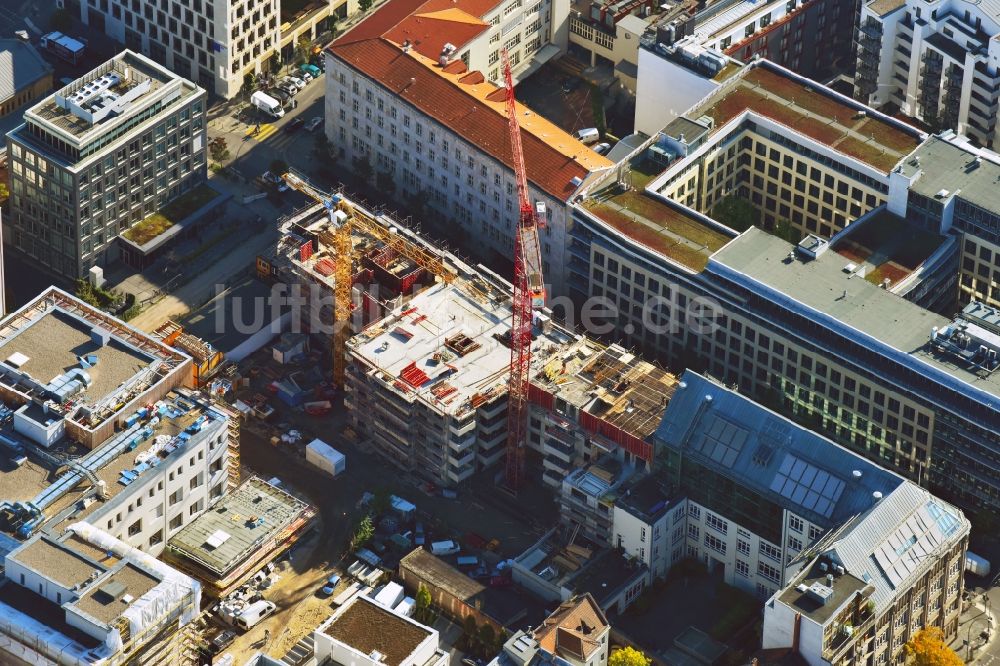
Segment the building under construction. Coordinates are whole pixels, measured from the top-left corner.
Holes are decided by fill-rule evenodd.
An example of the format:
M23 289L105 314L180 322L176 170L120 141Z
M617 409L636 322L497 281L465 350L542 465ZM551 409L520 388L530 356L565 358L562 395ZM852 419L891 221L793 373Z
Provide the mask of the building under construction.
M165 556L172 565L202 581L208 597L223 597L289 548L307 531L316 512L314 508L280 488L256 477L250 477L236 489L188 524L170 539Z
M121 429L127 416L146 404L154 402L176 387L191 384L191 358L55 287L50 287L38 297L0 322L0 399L15 410L14 427L40 446L46 447L65 436L89 449L95 448Z
M153 336L172 348L179 349L191 357L191 384L198 388L206 386L219 368L223 361L223 354L209 343L186 331L181 325L174 321L168 320L155 331Z
M451 486L462 483L478 470L491 466L504 458L507 430L507 389L510 371L511 286L502 280L481 271L475 288L461 279L449 285L435 284L349 340L345 404L351 412L353 427L384 456L406 469L417 469L439 483ZM533 368L541 368L550 357L578 342L580 337L552 323L546 313L537 313L533 344Z
M603 456L608 456L637 471L649 471L655 456L651 436L660 423L678 382L677 377L617 345L597 348L592 343L576 345L550 357L539 371L533 374L530 391L529 445L543 452L543 481L557 490L569 474L584 461L594 461Z
M59 664L70 666L135 664L181 666L198 663L196 649L199 639L197 619L200 613L201 587L197 581L89 524L75 523L60 538L40 534L4 555L5 568L0 583L0 662L23 664Z
M346 206L366 224L351 225L351 246L352 314L348 324L350 332L357 332L372 322L380 319L436 280L435 275L402 254L386 239L390 235L445 261L450 271L458 271L461 264L458 260L426 243L423 239L385 215L379 215L352 203ZM303 306L299 311L299 329L329 339L333 333L335 276L341 259L338 255L335 232L347 215L337 210L332 216L322 203L316 202L285 218L280 224L281 238L272 258L258 258L258 271L261 276L290 286L289 296L301 298ZM374 228L384 232L377 235L370 233Z

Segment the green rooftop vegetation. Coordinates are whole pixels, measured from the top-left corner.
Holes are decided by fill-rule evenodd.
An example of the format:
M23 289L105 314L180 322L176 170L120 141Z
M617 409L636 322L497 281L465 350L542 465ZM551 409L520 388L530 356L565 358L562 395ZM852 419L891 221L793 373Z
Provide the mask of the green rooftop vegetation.
M673 259L694 270L702 270L707 264L709 255L723 246L730 240L729 236L653 198L636 191L632 190L588 202L585 207L621 233L655 251Z
M874 284L880 284L887 278L892 286L904 278L923 263L940 245L943 239L938 234L915 227L896 215L884 211L857 228L836 244L834 250L856 264L868 263L874 267L866 273L865 279Z
M918 138L882 120L863 115L859 109L764 67L755 67L731 88L721 94L704 112L713 118L718 128L747 110L769 118L844 153L886 172L892 169L901 158L915 149L919 142Z
M185 219L218 196L218 192L213 189L206 184L202 184L170 202L159 211L148 216L122 234L126 239L138 245L142 246L166 231L172 226Z

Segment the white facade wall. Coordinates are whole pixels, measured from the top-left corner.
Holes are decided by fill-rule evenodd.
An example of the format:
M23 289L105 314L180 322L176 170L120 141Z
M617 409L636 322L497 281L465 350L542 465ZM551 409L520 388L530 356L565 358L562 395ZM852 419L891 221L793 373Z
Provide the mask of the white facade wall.
M376 173L388 173L395 184L397 198L423 193L428 206L441 216L453 220L468 235L464 245L470 249L481 247L478 258L487 258L492 252L508 258L513 256L513 232L518 220L519 208L513 171L436 120L428 116L328 53L326 60L325 130L328 138L340 151L341 158L348 164L365 157ZM529 196L532 202L543 201L548 211L548 224L539 234L546 283L558 289L564 284L564 251L567 220L567 203L539 190L529 182ZM550 295L562 295L550 289Z
M209 505L226 492L228 473L228 428L226 419L216 419L189 440L187 445L176 450L158 465L148 470L87 518L87 522L128 544L156 557L161 555L168 539L205 510Z
M561 0L507 0L482 17L483 21L490 24L490 28L463 47L460 52L461 59L466 60L470 71L478 70L490 81L501 85L503 76L500 65L500 49L507 45L512 67L512 75L515 81L530 68L534 58L543 47L551 43L560 46L560 50L565 50L565 37L559 45L558 23L553 21L553 13L564 3L568 9L568 2ZM555 13L557 17L566 15Z
M1000 20L989 7L951 0L907 0L904 6L883 16L866 4L861 6L858 39L864 40L866 25L881 24L881 41L876 47L880 56L876 76L865 101L876 108L889 103L897 103L903 113L933 124L938 122L991 147L997 138L997 129L988 125L996 115L999 103L994 89L1000 81ZM926 67L925 58L929 51L939 56L943 64L940 75ZM956 95L958 103L951 116L944 108L949 94ZM936 104L928 104L924 97L927 88L937 91ZM954 66L957 73L954 86L948 86L948 72ZM870 50L861 52L860 60L873 61Z
M667 59L645 48L640 48L638 54L638 71L636 89L636 102L635 131L654 136L672 120L685 114L699 101L718 88L719 84L711 79Z
M798 567L789 565L798 553L823 535L823 529L788 511L783 511L782 544L772 543L729 519L689 499L685 499L674 506L652 525L637 517L621 506L615 505L612 545L621 547L625 552L639 558L650 568L654 578L665 576L671 566L686 558L693 558L707 565L711 571L722 570L725 582L766 600L797 573Z
M39 574L26 567L21 563L15 560L5 558L5 577L11 581L43 597L49 601L60 605L72 599L76 594L47 577Z
M622 549L624 553L637 559L648 567L654 579L665 577L669 567L669 555L670 517L673 512L665 512L653 522L649 522L632 514L616 504L613 515L612 545Z

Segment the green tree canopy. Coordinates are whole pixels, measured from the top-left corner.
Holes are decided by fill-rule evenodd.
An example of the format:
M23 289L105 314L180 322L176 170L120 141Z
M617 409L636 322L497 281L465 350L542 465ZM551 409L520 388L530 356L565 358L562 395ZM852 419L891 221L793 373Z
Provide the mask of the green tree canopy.
M716 220L738 232L743 232L758 223L758 212L751 202L744 198L734 194L730 194L719 200L712 209L712 217Z

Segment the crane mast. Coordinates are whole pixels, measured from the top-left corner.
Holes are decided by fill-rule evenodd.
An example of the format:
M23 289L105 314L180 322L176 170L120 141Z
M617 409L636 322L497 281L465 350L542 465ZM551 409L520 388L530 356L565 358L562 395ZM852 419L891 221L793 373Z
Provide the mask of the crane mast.
M510 378L508 388L508 433L506 447L506 483L510 489L517 490L521 484L524 470L524 448L528 410L528 391L530 379L531 339L534 309L544 307L545 291L538 233L538 221L533 207L530 202L508 50L502 49L502 59L506 93L506 107L510 136L512 162L516 180L519 205L519 216L514 232L514 261L512 321L510 336L511 350Z

